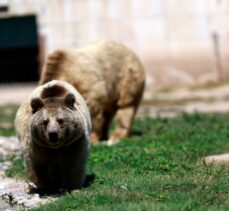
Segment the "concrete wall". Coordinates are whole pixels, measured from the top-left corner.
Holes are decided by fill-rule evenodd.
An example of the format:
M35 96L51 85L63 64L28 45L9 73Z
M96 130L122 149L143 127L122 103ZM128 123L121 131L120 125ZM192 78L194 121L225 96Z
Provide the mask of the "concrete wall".
M112 39L120 41L129 46L137 52L141 58L147 70L147 86L149 89L168 88L172 86L183 85L193 85L210 81L218 81L229 77L229 50L228 46L229 40L229 0L121 0L8 0L10 14L18 15L28 13L37 13L40 33L45 39L45 46L46 54L51 51L57 48L74 47L80 46L88 42L100 39Z

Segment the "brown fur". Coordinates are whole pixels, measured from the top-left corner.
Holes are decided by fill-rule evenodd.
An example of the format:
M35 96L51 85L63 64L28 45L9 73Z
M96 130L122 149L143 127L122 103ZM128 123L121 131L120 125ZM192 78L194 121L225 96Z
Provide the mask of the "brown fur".
M30 179L36 186L38 190L51 191L70 190L82 187L85 177L85 173L86 163L89 151L90 117L86 104L81 96L71 85L61 81L52 81L35 89L25 102L22 104L17 113L15 121L15 125L18 137L22 145L25 161L26 168Z
M114 116L116 115L117 123L117 127L113 134L112 133L109 140L117 140L121 137L130 135L132 123L137 109L143 93L144 87L145 74L143 66L137 56L129 49L123 45L112 41L100 41L79 49L65 50L59 50L50 54L41 74L40 84L43 84L50 80L56 79L65 81L73 85L83 96L90 110L92 119L92 131L91 138L92 142L107 139L109 126Z
M55 86L44 88L44 89L41 94L41 98L45 99L46 98L62 96L65 94L66 94L67 90L64 87L56 85Z

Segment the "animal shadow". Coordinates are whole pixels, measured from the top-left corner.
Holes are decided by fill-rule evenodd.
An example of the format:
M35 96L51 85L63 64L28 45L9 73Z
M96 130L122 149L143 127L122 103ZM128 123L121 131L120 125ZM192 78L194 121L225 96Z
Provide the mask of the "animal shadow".
M75 191L75 189L70 189L72 190L66 189L61 189L63 188L57 189L50 189L52 188L46 189L40 189L35 187L31 185L29 185L29 193L31 194L35 194L35 193L40 195L41 197L46 196L51 196L49 195L55 196L69 194ZM86 174L85 180L83 184L82 188L89 188L87 187L91 186L95 179L95 174L88 174L87 176Z

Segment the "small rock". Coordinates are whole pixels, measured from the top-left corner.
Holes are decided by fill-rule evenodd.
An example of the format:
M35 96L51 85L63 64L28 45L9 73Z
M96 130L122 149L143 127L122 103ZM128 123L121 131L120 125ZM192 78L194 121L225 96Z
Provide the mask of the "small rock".
M29 194L28 191L28 185L26 182L18 180L12 178L8 178L5 176L5 172L11 165L12 164L8 161L9 162L0 162L0 210L16 210L24 208L27 209L35 207L41 204L43 204L54 200L58 197L57 196L41 197L37 194ZM7 137L0 136L0 159L4 159L8 156L21 154L21 149L20 144L18 140L15 136Z
M12 211L14 209L11 209L10 205L5 202L5 201L0 198L0 210L8 211Z
M10 161L7 161L0 163L0 172L3 171L5 171L11 167L11 162Z
M7 150L12 151L17 151L21 149L20 146L20 144L18 140L15 136L10 136L12 137L0 137L0 139L4 139L5 142L1 145Z
M21 154L21 147L19 141L16 136L7 137L1 136L0 137L0 159L4 159L8 156L14 155L18 155Z
M5 176L5 172L11 165L12 164L8 161L3 162L1 163L0 161L0 179L4 177ZM0 184L0 190L1 188L1 182Z
M121 188L121 189L128 190L128 188L127 187L122 185Z
M4 160L4 159L7 155L7 151L3 148L0 146L0 159L3 160Z
M0 148L5 142L5 141L0 135Z
M10 178L2 178L0 181L0 195L4 202L14 207L23 207L27 209L38 206L45 203L52 201L56 199L56 197L40 197L39 194L30 194L26 191L26 187L24 186L28 185L25 182L17 180Z
M228 165L229 167L229 153L225 154L216 155L208 156L203 159L203 163L206 165Z
M2 200L6 201L5 202L11 206L12 206L16 205L16 203L14 199L14 198L11 193L6 193L1 196Z
M0 210L19 210L23 208L27 209L35 207L45 203L50 202L56 199L57 197L58 196L41 197L37 194L29 194L28 191L28 186L29 184L24 181L22 181L12 178L7 178L4 173L5 173L6 168L7 170L11 165L12 164L8 161L6 162L0 163Z

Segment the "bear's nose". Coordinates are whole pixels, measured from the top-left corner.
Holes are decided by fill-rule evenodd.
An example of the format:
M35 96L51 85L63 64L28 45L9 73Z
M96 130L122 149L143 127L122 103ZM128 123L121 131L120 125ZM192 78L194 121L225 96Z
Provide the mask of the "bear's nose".
M49 138L50 142L55 143L58 141L58 133L56 132L51 132L47 135L49 135Z

